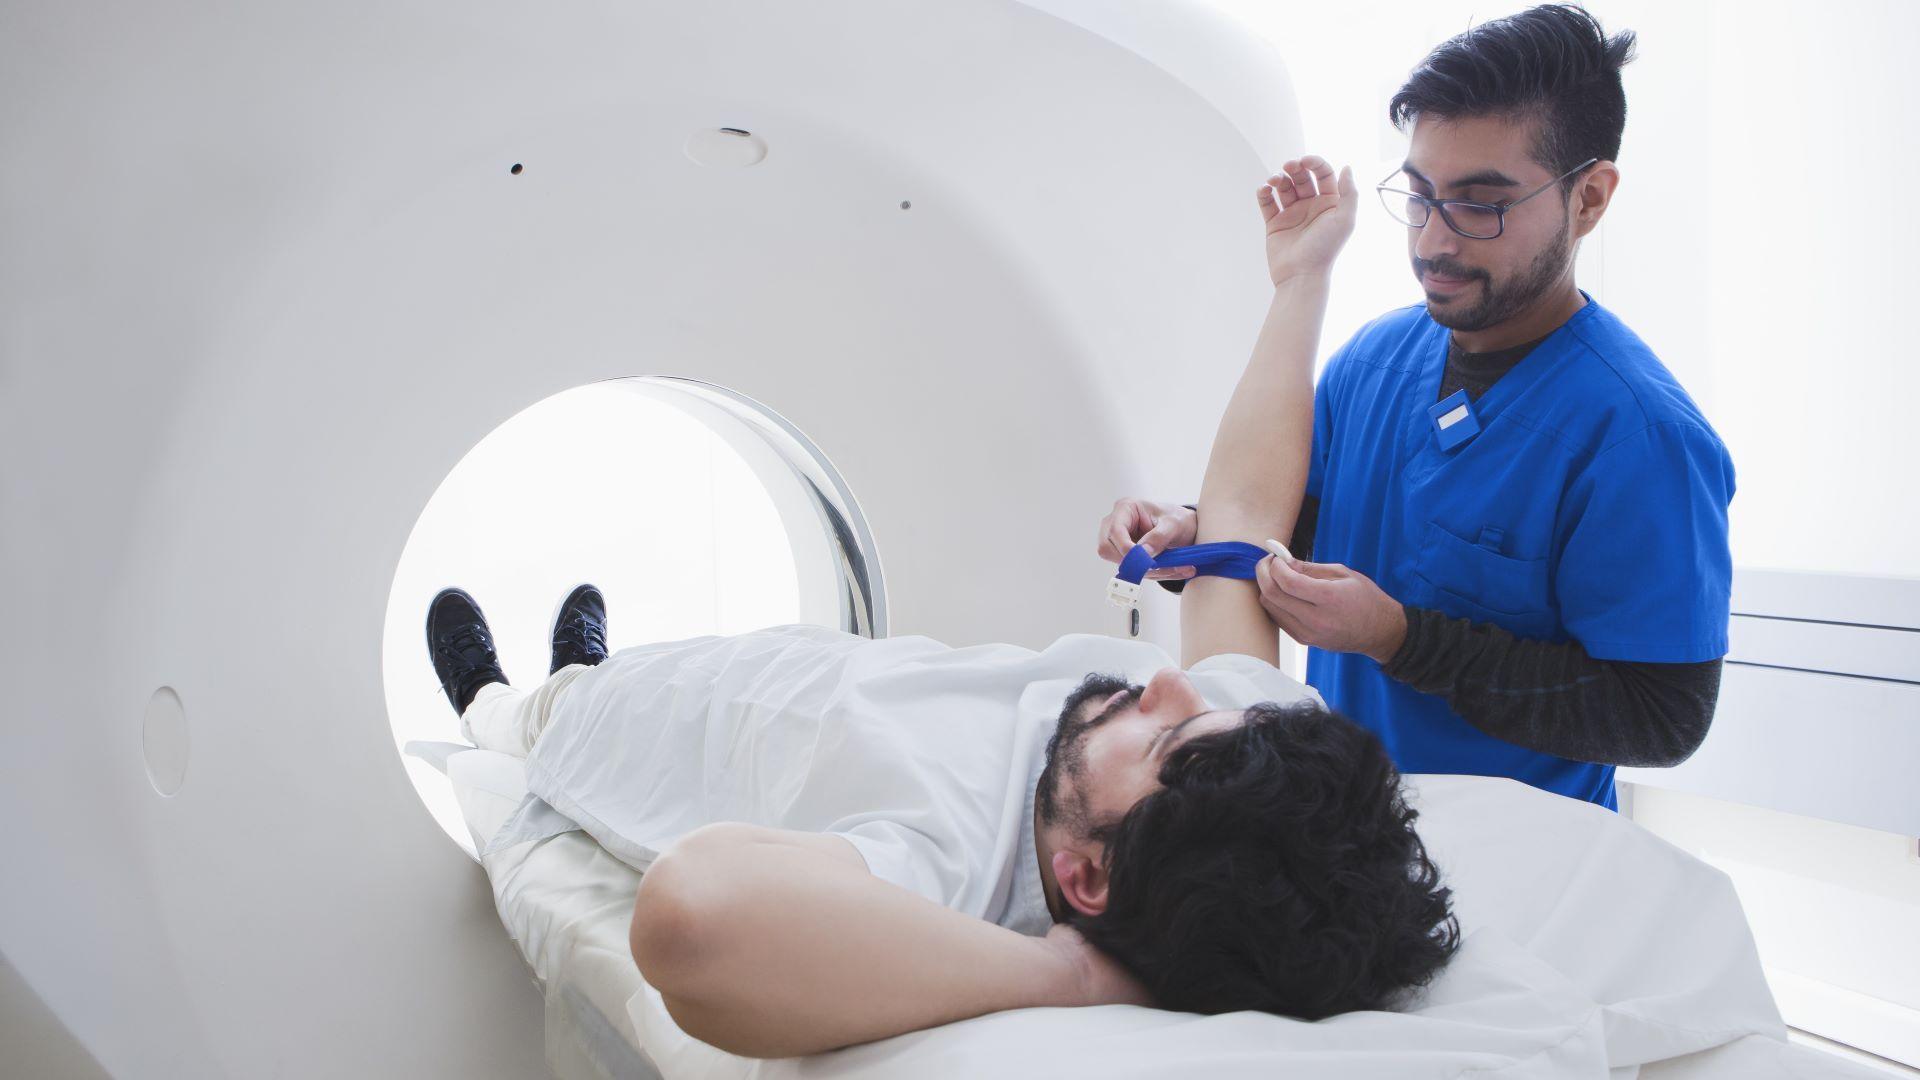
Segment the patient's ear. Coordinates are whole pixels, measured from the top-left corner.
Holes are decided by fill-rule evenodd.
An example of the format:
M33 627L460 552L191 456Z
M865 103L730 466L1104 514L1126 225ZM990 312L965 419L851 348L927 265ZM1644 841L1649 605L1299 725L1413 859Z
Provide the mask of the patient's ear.
M1108 877L1105 868L1097 861L1081 853L1069 850L1059 850L1052 854L1052 869L1062 897L1072 908L1084 915L1095 916L1103 913L1107 905Z

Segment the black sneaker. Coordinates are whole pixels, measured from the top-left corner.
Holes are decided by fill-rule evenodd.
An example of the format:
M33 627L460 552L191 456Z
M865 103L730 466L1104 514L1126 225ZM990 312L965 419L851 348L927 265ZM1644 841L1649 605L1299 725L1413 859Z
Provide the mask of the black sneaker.
M592 584L582 584L575 587L560 604L552 621L550 675L569 664L596 665L607 659L606 632L606 608L603 594Z
M460 589L450 588L439 592L430 604L426 623L427 639L434 670L455 711L462 714L480 688L490 683L509 683L499 663L493 639L483 614L471 596Z

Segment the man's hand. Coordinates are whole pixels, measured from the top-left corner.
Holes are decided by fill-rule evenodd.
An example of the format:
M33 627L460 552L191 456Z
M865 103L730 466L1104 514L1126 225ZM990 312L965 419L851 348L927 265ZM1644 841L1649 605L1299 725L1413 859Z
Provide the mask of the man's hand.
M1055 949L1075 973L1081 995L1078 1005L1131 1004L1151 1007L1154 1003L1144 987L1120 964L1092 945L1076 930L1065 924L1054 924L1043 939L1046 945Z
M1168 548L1192 545L1197 534L1197 513L1180 504L1167 504L1136 498L1123 498L1115 502L1113 511L1101 521L1097 553L1108 561L1118 564L1135 543L1145 545L1150 554L1157 556ZM1186 579L1196 575L1193 567L1147 571L1147 579Z
M1276 555L1262 560L1256 568L1262 606L1280 629L1297 642L1329 651L1364 654L1385 665L1404 643L1407 626L1403 607L1365 575L1339 564L1284 560Z
M1265 222L1267 254L1271 279L1276 286L1298 276L1329 273L1336 257L1356 225L1358 194L1349 166L1342 168L1337 181L1330 163L1315 154L1285 162L1283 170L1258 189L1257 201Z

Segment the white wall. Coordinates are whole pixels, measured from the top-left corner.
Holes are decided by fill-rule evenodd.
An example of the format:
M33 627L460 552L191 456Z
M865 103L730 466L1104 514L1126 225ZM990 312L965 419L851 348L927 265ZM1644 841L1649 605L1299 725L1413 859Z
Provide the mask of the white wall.
M1920 4L1855 0L1816 7L1773 0L1597 0L1587 5L1609 30L1636 30L1638 57L1623 70L1629 116L1618 160L1623 179L1605 222L1580 248L1578 281L1645 338L1686 387L1730 446L1738 476L1731 536L1737 566L1920 577L1920 497L1911 471L1920 461L1920 368L1903 333L1920 278L1912 261L1920 231L1907 189L1920 162L1910 44L1920 39ZM1635 800L1635 819L1734 873L1789 1023L1920 1064L1920 862L1911 839L1644 788ZM1385 176L1404 154L1405 138L1385 119L1389 97L1430 47L1470 25L1525 9L1526 4L1435 1L1320 6L1217 0L1284 55L1299 97L1307 151L1353 165L1363 188ZM1367 317L1418 299L1400 228L1369 203L1341 263L1322 357Z

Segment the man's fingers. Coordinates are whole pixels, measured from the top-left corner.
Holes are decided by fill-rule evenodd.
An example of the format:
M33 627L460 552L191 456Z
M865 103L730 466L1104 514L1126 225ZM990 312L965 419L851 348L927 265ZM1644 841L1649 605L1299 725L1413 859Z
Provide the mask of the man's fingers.
M1263 602L1294 611L1303 611L1314 606L1312 602L1288 591L1278 575L1286 568L1274 557L1270 556L1259 563L1256 571Z
M1133 511L1125 499L1115 503L1115 509L1101 521L1097 547L1098 554L1109 562L1119 562L1131 546L1130 534L1127 530L1127 522L1132 521Z
M1311 578L1322 580L1334 580L1346 577L1352 572L1342 564L1309 562L1295 558L1292 566L1297 572Z
M1138 542L1146 547L1149 553L1157 557L1166 549L1176 529L1176 523L1170 518L1164 518L1145 533Z
M1163 512L1159 505L1150 501L1124 498L1115 502L1113 510L1100 522L1100 533L1096 543L1097 552L1104 560L1119 563L1136 544L1145 546L1156 557L1191 535L1193 514L1179 510Z
M1277 602L1282 600L1294 606L1313 606L1322 596L1321 590L1324 584L1297 571L1276 557L1270 555L1259 564L1266 576L1263 586L1263 594L1270 587Z
M1317 603L1327 598L1328 579L1311 576L1275 558L1273 572L1277 586L1289 595L1310 603Z
M1282 172L1275 177L1273 181L1281 209L1285 211L1302 202L1313 199L1316 194L1309 174L1300 168L1298 162L1288 162L1283 167Z
M1317 155L1308 155L1301 160L1303 165L1315 179L1318 194L1327 195L1336 194L1338 190L1334 171L1329 162Z
M1275 625L1291 639L1301 643L1306 632L1304 626L1300 620L1284 609L1270 604L1262 604L1268 615Z
M1317 644L1318 638L1300 620L1282 615L1274 617L1275 625L1291 640L1299 644L1310 646Z
M1312 177L1312 171L1303 159L1286 162L1283 169L1291 183L1291 190L1300 198L1311 198L1317 194Z
M1197 570L1191 566L1149 570L1145 576L1148 580L1185 580L1196 576Z
M1266 232L1271 233L1282 227L1283 216L1291 205L1299 200L1294 193L1290 183L1282 175L1271 178L1261 189L1259 203Z
M1277 588L1270 573L1263 562L1257 573L1260 585L1260 599L1263 608L1273 622L1295 640L1301 640L1303 625L1295 606L1302 611L1311 606L1289 596Z

